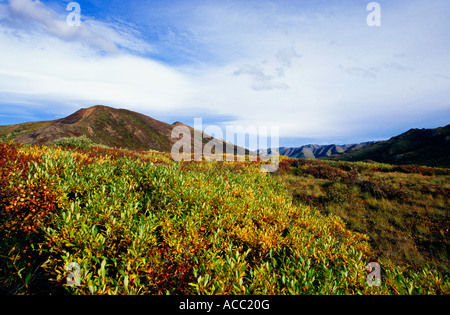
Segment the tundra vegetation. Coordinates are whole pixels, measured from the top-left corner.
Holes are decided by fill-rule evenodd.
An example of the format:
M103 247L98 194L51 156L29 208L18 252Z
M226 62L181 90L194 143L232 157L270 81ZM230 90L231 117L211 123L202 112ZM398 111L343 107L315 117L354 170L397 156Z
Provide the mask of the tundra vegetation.
M174 162L169 154L153 151L141 152L97 147L90 143L64 141L57 145L31 146L0 142L0 289L2 294L240 294L449 294L448 261L448 209L449 171L441 169L344 162L281 159L277 174L260 172L261 161L223 162L214 161ZM366 266L374 260L382 265L381 286L368 286ZM79 286L66 284L70 271L65 268L72 263L79 264Z

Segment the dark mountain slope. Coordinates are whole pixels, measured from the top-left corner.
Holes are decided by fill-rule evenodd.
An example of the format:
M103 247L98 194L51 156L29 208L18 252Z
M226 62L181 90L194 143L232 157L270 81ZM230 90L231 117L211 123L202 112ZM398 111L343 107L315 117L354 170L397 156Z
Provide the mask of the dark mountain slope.
M445 127L430 129L412 129L398 136L392 138L388 140L375 143L355 151L344 153L332 156L329 158L335 160L358 161L370 160L383 163L396 164L413 164L437 167L450 167L450 124Z

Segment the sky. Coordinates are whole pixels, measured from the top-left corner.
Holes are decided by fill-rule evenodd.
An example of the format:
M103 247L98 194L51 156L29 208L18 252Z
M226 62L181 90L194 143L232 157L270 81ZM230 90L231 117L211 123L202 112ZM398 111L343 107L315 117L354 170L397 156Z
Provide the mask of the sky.
M450 0L412 0L378 1L380 13L368 10L369 0L275 0L231 0L213 1L201 0L77 1L80 8L80 23L77 27L68 16L74 12L67 10L68 1L0 0L0 125L55 119L67 116L79 109L97 105L104 105L136 111L168 123L180 121L193 126L194 118L203 118L203 127L210 125L279 128L281 146L294 147L307 144L346 144L388 139L412 128L435 128L450 124ZM381 25L369 26L368 16L376 13Z

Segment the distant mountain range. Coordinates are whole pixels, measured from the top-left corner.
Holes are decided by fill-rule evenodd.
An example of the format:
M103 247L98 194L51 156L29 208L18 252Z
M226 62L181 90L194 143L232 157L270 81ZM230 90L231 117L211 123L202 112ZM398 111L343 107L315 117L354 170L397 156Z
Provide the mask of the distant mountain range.
M450 168L450 125L434 129L412 129L402 134L385 141L369 142L347 145L307 145L295 148L289 148L283 147L279 148L279 154L294 158L323 159L332 160L355 161L363 161L405 165L408 164L413 164L436 167ZM271 153L271 148L267 151Z
M334 145L336 144L328 145L324 145L310 144L295 148L283 147L279 147L279 154L293 158L302 158L311 159L328 157L337 154L343 153L352 150L357 150L363 147L376 142L365 142L365 143L345 145ZM272 150L270 148L267 153L271 154Z
M67 117L51 121L33 122L4 126L0 126L0 140L7 141L12 140L26 144L47 144L64 137L77 137L85 135L95 143L111 147L126 148L134 150L155 150L163 152L171 152L172 145L180 140L172 137L172 130L178 126L187 127L191 133L191 143L192 153L199 144L203 147L208 143L223 146L223 152L236 152L243 150L247 155L250 151L220 139L215 139L200 131L203 137L200 143L193 142L194 128L181 123L168 124L139 113L124 109L117 109L105 106L97 105L89 108L81 109ZM450 168L450 125L434 129L412 129L400 135L384 141L345 145L318 145L312 144L294 148L279 147L280 154L293 158L311 158L352 161L371 161L394 164L413 164Z
M434 129L412 129L402 134L385 141L382 141L365 146L361 149L349 151L336 155L331 156L327 159L337 160L354 161L373 161L391 164L414 164L428 166L450 168L450 125L447 126Z
M0 140L11 140L25 144L48 144L60 138L86 136L95 143L111 147L124 148L135 150L155 150L163 152L171 152L172 145L180 140L172 137L172 130L178 126L186 126L191 132L191 152L193 153L198 143L194 143L194 128L179 122L168 124L139 113L124 109L117 109L106 106L98 105L89 108L81 109L67 117L60 119L49 121L25 123L7 126L0 126ZM241 148L221 139L215 139L200 131L202 138L201 144L203 148L207 143L223 145L223 152L236 152L241 149L248 154L248 150Z

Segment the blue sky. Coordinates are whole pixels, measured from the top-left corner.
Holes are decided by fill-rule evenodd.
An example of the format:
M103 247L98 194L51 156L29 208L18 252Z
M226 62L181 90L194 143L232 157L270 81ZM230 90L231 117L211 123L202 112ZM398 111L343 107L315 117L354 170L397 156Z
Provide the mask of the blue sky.
M259 0L255 1L175 1L78 1L81 8L81 25L77 27L67 25L66 1L0 0L0 125L61 118L79 109L98 104L134 110L169 123L180 121L192 125L195 117L202 117L205 124L279 127L282 146L298 146L311 143L323 144L336 143L343 144L390 138L411 128L433 128L450 124L450 42L448 38L450 27L450 2L446 0L414 0L378 1L381 8L381 26L369 27L366 21L368 0L312 1Z

